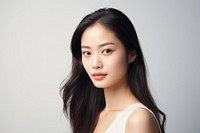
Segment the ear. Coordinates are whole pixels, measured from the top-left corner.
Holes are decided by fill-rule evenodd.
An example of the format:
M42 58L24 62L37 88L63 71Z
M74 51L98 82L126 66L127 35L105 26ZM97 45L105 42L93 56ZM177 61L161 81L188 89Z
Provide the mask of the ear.
M130 63L134 61L136 59L137 55L136 51L134 50L135 51L131 51L129 54L128 59L128 63Z

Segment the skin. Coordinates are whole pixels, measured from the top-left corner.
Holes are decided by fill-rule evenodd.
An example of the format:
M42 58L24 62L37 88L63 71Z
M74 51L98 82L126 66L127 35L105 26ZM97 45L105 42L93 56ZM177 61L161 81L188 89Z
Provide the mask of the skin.
M111 124L116 117L118 115L125 109L131 105L140 102L132 93L128 84L127 74L129 63L135 60L136 56L137 56L135 52L130 53L128 56L125 48L122 42L116 37L114 33L100 24L96 23L85 30L82 36L81 41L82 60L83 66L88 74L94 85L98 88L103 88L105 96L106 106L103 111L99 115L99 117L94 133L102 133L106 131L106 130ZM132 113L127 122L126 129L126 133L155 133L157 128L154 120L150 112L144 109L139 109ZM94 76L95 73L100 73L104 76Z

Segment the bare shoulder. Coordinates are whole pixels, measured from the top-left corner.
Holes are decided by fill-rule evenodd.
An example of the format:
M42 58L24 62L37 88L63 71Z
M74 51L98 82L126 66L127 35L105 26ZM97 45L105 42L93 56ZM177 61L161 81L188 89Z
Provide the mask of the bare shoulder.
M138 108L140 109L135 110L130 116L127 121L126 128L126 133L159 133L159 129L157 125L156 121L152 113L148 111L149 110L142 108Z

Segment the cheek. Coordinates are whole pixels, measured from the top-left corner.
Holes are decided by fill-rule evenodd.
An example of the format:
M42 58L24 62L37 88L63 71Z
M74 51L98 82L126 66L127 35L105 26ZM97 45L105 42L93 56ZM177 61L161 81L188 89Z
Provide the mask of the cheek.
M123 70L124 71L127 67L128 65L126 57L123 55L118 55L120 56L116 56L116 57L112 59L113 60L109 62L111 69L113 69L115 71L119 71Z
M82 59L82 64L84 68L86 71L87 73L88 71L88 63L87 63L83 60Z
M82 60L82 64L84 68L85 66L85 62L82 58L81 62Z

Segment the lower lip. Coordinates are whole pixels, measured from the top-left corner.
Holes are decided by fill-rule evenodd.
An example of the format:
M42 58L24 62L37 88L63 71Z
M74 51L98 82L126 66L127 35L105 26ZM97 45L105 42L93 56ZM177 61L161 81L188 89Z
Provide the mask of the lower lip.
M105 75L99 75L97 76L93 76L95 80L102 80L107 76Z

